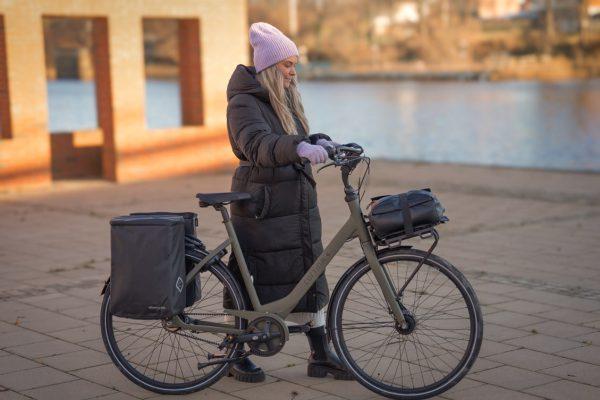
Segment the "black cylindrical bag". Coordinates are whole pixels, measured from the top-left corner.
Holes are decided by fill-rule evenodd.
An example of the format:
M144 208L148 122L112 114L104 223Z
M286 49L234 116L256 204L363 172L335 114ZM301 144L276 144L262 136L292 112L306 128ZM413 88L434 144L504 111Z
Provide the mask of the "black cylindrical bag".
M409 235L422 228L438 224L443 221L444 208L434 194L428 189L423 189L419 190L412 190L402 194L382 196L373 199L368 216L369 221L372 229L378 238L382 239L392 235L396 236L405 234Z

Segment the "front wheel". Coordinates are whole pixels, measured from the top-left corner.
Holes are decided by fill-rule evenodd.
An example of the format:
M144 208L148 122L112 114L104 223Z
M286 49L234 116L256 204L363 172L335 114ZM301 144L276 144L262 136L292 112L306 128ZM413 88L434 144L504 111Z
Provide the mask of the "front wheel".
M408 283L401 297L402 308L408 322L407 326L398 326L385 300L380 287L366 259L349 269L336 286L328 316L329 331L338 354L362 385L379 394L393 399L422 399L432 397L449 389L464 377L476 359L481 345L483 326L481 309L474 291L462 273L442 258L431 255L414 276L409 278L426 255L423 251L412 249L399 249L380 252L377 257L398 290Z

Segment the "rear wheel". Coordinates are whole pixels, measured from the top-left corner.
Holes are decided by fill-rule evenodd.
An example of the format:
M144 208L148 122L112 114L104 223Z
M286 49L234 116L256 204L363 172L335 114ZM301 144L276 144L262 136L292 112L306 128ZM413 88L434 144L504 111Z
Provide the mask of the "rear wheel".
M122 318L110 314L110 285L104 295L101 311L101 328L103 340L107 351L114 363L125 376L139 386L158 393L169 394L182 394L198 391L211 385L224 375L229 363L212 365L198 370L198 363L207 363L210 354L223 354L227 357L232 357L242 347L230 345L221 351L217 347L225 337L225 333L198 333L175 328L162 320L145 320ZM201 275L201 298L192 305L184 310L184 314L199 320L224 323L223 294L225 290L229 292L233 308L241 310L246 308L246 301L237 283L227 268L221 263L215 263L207 268ZM243 322L239 317L229 323L239 329L243 329Z
M370 267L366 261L356 265L345 274L336 287L329 314L329 331L338 354L362 385L386 397L398 399L422 399L431 397L446 391L464 377L476 359L481 345L483 324L481 311L476 295L464 276L451 264L439 257L431 255L407 285L401 300L407 324L402 327L397 325ZM402 249L378 254L379 261L387 271L397 291L404 286L419 263L425 256L424 251Z

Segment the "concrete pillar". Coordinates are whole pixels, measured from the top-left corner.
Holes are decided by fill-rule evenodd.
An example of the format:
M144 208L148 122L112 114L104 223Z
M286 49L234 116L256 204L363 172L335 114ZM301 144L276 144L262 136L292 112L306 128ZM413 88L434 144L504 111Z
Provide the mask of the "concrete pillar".
M0 139L0 188L5 187L37 185L37 186L49 184L51 180L50 153L50 142L47 130L47 104L42 27L42 20L38 12L32 11L30 6L21 6L17 3L4 4L0 11L3 16L6 48L4 60L7 73L7 90L3 101L9 103L11 130L11 137Z
M92 35L93 39L94 52L93 56L95 75L95 87L98 124L102 131L103 142L102 153L102 176L106 179L116 181L115 160L114 131L112 100L112 86L110 70L110 56L108 38L108 23L107 18L97 17L93 19Z
M181 19L178 21L179 31L179 52L180 64L179 68L180 82L180 89L182 113L182 125L203 125L203 117L202 75L201 66L200 31L200 22L196 19Z
M50 141L47 124L48 118L42 20L43 16L93 19L94 62L99 130L73 133L72 148L98 146L102 135L102 165L104 178L120 182L173 176L229 166L235 162L227 137L225 119L227 82L237 63L247 63L247 6L245 0L216 1L212 0L146 0L142 1L98 0L0 0L0 14L4 19L7 57L3 57L0 43L0 74L2 58L6 63L7 79L4 91L0 77L0 115L3 100L9 103L9 118L2 119L2 123L10 122L11 138L0 137L0 190L29 183L43 184L51 182ZM184 126L170 129L148 129L145 125L145 85L142 28L142 18L173 18L181 22L179 26L180 45L185 47L181 59L182 110Z
M0 15L0 139L12 139L12 129L9 98L10 98L9 92L6 59L6 42L4 26L4 18Z

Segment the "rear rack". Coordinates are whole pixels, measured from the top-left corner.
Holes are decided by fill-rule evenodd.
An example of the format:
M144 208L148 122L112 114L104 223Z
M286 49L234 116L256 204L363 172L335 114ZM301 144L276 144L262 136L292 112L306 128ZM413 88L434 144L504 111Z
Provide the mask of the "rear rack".
M403 240L406 240L417 236L424 239L434 236L437 240L438 235L435 227L450 220L444 215L437 224L425 225L415 227L413 232L409 234L401 231L393 233L381 238L379 238L372 228L369 221L366 221L374 241L378 247L391 247L396 244L399 246Z
M207 256L209 252L203 242L199 239L191 235L185 235L185 256L187 260L191 260L195 263L199 263L201 261ZM221 258L227 254L227 251L224 247L220 252L216 254L216 257Z

